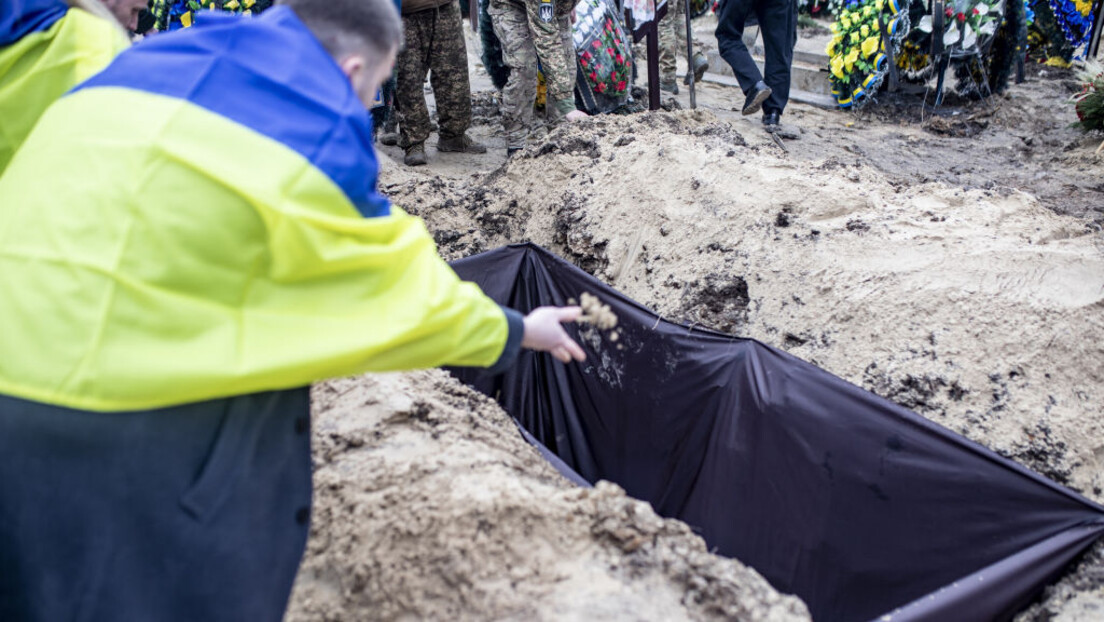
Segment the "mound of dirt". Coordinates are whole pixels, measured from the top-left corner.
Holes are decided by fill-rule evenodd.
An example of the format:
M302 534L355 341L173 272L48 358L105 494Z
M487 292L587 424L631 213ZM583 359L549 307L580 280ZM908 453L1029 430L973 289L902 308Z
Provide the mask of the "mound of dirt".
M764 136L757 120L727 111L740 94L709 83L699 85L698 102L717 110L602 117L560 128L503 165L501 150L481 156L433 155L430 166L409 170L382 157L381 189L401 207L426 219L443 255L453 259L521 240L538 242L673 320L718 328L780 347L919 413L1099 501L1104 500L1104 341L1104 265L1100 176L1104 162L1069 125L1062 85L1039 76L990 101L932 118L914 101L904 114L880 115L874 106L855 115L791 105L786 118L802 131L784 154ZM788 601L759 600L758 577L723 583L689 563L668 564L653 543L627 552L619 540L594 527L596 517L648 511L608 487L583 492L566 487L535 454L519 444L510 429L439 381L416 375L371 377L362 390L337 382L320 389L318 503L310 547L288 619L443 617L670 617L726 616L724 607L797 611ZM1103 605L1104 544L1019 620L1073 619ZM496 148L503 146L492 99L477 97L476 135ZM456 404L456 417L442 422L436 406L414 407L414 390L429 404ZM359 393L336 419L334 390ZM405 405L351 404L399 392ZM496 481L485 490L467 475L472 468ZM422 445L436 434L468 441ZM697 586L724 585L732 601ZM636 518L619 523L632 534L643 533ZM643 574L634 574L640 555L650 555ZM543 562L526 566L530 553Z
M647 504L627 497L619 487L605 482L590 490L570 483L525 442L508 416L493 402L438 370L335 380L314 387L315 504L307 553L296 583L287 620L291 622L376 619L445 620L747 620L782 621L810 619L804 604L795 597L779 595L759 574L736 561L709 554L703 541L681 522L659 518Z
M1098 417L1104 379L1104 344L1089 337L1104 328L1104 266L1099 237L1086 220L1053 214L1029 195L1015 190L965 190L934 182L905 187L864 165L794 161L775 149L747 147L737 133L706 111L596 119L560 129L481 181L403 181L404 171L387 171L385 189L399 205L424 216L447 256L455 257L525 239L542 244L670 318L738 333L788 350L844 378L886 396L1090 496L1099 496L1104 480L1097 456L1104 456L1104 424Z
M1091 210L1072 217L1013 187L966 188L937 181L910 183L853 157L793 157L762 141L749 147L736 131L706 110L591 119L559 130L482 179L423 181L393 167L384 172L385 189L398 205L424 216L446 256L456 257L527 239L547 247L671 319L718 328L783 348L852 382L881 394L1100 502L1104 496L1104 422L1100 418L1104 381L1104 343L1096 337L1104 328L1104 242ZM1080 577L1100 570L1090 564L1056 588L1042 612L1095 597L1081 589Z

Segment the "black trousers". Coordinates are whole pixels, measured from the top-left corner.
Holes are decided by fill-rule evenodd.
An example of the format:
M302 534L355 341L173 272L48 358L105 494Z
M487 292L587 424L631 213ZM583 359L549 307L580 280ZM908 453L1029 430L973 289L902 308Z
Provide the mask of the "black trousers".
M772 89L772 94L763 104L762 109L765 114L773 112L782 113L788 101L797 21L796 3L792 0L723 0L720 8L716 33L721 55L731 66L743 92L747 94L761 79ZM764 76L760 72L742 39L745 23L751 15L756 17L762 33L765 57Z
M308 536L311 492L309 392L304 388L243 396L138 412L107 413L80 411L0 395L0 620L7 622L76 620L87 621L281 621Z

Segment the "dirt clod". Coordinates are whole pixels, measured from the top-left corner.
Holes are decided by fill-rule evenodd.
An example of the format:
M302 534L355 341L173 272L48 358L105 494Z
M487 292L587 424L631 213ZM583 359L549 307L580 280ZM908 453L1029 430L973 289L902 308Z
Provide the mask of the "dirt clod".
M618 318L607 304L602 303L598 297L585 291L580 297L580 303L583 313L577 321L592 324L598 328L604 330L610 330L617 326Z

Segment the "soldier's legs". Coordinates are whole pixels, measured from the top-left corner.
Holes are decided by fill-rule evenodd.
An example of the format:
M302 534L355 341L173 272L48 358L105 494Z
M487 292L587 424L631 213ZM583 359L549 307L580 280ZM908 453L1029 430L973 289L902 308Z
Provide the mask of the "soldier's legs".
M668 14L658 23L659 45L659 62L661 84L674 84L677 76L677 59L680 52L684 47L680 48L679 41L685 41L685 28L683 0L668 0Z
M570 56L565 52L565 31L568 27L562 26L570 21L567 15L570 10L562 11L563 17L557 19L555 2L564 3L571 0L542 0L538 2L529 1L525 3L532 40L545 78L549 100L561 108L557 114L561 116L574 109L574 99L575 67L573 45Z
M634 64L634 69L632 73L633 83L635 86L637 79L647 81L647 72L648 60L646 38L638 42L632 42L632 56ZM630 40L632 35L629 33Z
M488 8L494 30L502 45L503 63L512 70L502 93L502 107L503 123L508 149L523 148L533 119L533 106L536 94L537 80L537 55L532 39L525 10L511 3L491 3Z
M471 93L468 73L466 49L462 29L462 20L458 1L454 0L439 9L436 22L436 35L430 57L430 77L434 92L439 122L439 136L442 140L463 136L471 124Z
M403 16L402 20L404 28L404 46L396 59L397 77L396 97L400 128L400 146L407 147L411 145L423 143L429 135L431 123L428 109L425 100L424 83L428 69L426 62L430 52L429 47L433 41L432 30L436 12L431 10Z
M568 101L557 100L550 89L548 92L548 101L546 105L546 116L550 126L560 122L567 113L575 109L574 91L577 77L575 48L572 38L572 28L569 17L565 15L556 19L560 34L562 58L561 66L566 68L565 76L567 79L566 92L560 95Z

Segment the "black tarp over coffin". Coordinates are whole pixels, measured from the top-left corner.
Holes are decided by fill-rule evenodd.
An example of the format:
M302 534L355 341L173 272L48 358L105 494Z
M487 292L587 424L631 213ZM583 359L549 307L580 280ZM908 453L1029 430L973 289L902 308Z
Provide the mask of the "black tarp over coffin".
M755 341L670 323L538 246L514 245L452 263L459 276L477 283L495 300L525 312L542 305L562 305L586 291L598 295L619 317L620 338L615 344L589 328L568 327L588 351L587 363L564 365L546 355L523 351L513 371L493 379L467 369L453 371L463 380L497 399L523 426L587 480L607 479L622 485L632 496L649 501L661 515L679 518L694 527L717 552L737 558L758 570L779 590L802 597L818 621L866 621L893 611L892 620L982 620L1007 618L1026 603L1074 557L1104 532L1104 508L907 410L794 357Z

